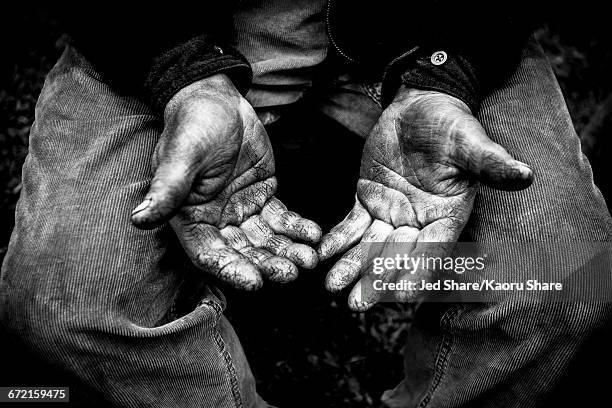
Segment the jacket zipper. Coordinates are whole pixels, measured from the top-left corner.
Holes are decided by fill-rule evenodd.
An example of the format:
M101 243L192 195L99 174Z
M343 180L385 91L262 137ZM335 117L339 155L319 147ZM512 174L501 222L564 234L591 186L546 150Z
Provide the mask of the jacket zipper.
M326 14L325 18L326 22L327 32L330 42L337 53L352 63L356 63L356 59L352 57L341 48L338 44L332 33L331 18L332 6L333 0L328 0L326 7Z

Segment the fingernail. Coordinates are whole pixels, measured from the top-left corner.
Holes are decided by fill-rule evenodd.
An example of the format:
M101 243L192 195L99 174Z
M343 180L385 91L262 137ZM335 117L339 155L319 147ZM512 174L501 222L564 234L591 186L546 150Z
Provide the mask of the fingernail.
M150 199L152 198L147 198L142 202L132 211L132 215L133 215L142 211L149 207L150 204L152 200Z
M320 241L322 237L322 233L321 228L316 225L311 228L308 234L308 238L309 238L311 242L316 243Z
M522 161L515 160L515 162L518 166L520 170L521 176L521 177L525 179L530 178L533 172L533 171L530 166L525 163L521 162Z

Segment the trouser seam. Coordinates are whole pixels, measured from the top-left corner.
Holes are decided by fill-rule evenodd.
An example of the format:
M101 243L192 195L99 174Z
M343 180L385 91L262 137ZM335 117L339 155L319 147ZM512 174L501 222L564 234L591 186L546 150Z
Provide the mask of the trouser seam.
M214 339L225 362L228 373L233 400L236 408L243 408L244 406L242 400L235 367L233 363L233 360L228 350L218 327L218 325L214 325L213 335ZM222 313L221 306L214 302L205 302L213 307L219 318Z
M443 378L447 368L451 349L453 344L453 337L449 332L445 332L440 341L436 354L436 359L434 365L434 372L432 380L426 395L422 398L417 408L425 408L430 402L434 393L437 389ZM459 307L453 307L446 312L441 320L441 328L444 330L447 326L449 321L453 319L459 312Z

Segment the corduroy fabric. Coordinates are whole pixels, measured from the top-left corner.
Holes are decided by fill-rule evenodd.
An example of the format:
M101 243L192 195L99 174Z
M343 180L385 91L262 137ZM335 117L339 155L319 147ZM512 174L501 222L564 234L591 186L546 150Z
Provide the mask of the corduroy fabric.
M0 314L3 324L51 362L59 364L121 406L266 406L255 394L253 379L235 334L222 315L223 296L210 286L203 285L198 306L182 317L168 319L185 276L192 270L168 228L140 232L129 224L129 213L142 197L151 178L149 163L162 123L138 100L117 96L79 55L69 49L48 77L37 106L29 153L23 172L24 187L16 213L16 225L2 270ZM528 304L502 302L495 304L423 305L410 332L406 349L406 380L384 397L390 407L532 407L551 389L590 333L611 318L608 304ZM500 88L485 99L479 117L492 138L535 169L535 184L523 192L507 193L480 187L465 238L480 242L524 242L609 241L612 235L612 223L601 194L593 183L590 167L582 154L558 85L541 49L533 42L525 51L519 70ZM339 81L327 92L318 92L320 109L343 124L351 123L354 117L364 121L352 129L365 137L381 110L368 86Z
M493 304L462 304L451 306L424 303L419 310L414 324L409 333L405 350L406 378L396 389L385 394L384 399L388 407L450 408L535 407L541 403L566 371L573 357L592 333L612 320L612 304L599 302L551 303L542 301L518 302L510 296ZM535 177L532 187L519 192L501 192L481 185L463 240L489 243L536 242L540 243L607 242L612 241L612 221L601 193L594 184L590 166L582 151L558 84L541 48L532 40L525 50L519 68L502 86L484 99L479 118L491 139L505 147L515 158L529 164L534 169ZM513 268L521 268L516 258L500 258L486 267L499 269L511 275ZM573 253L578 262L589 259L590 253ZM541 268L553 267L542 260L520 260L540 263Z
M255 384L238 339L223 315L224 298L213 286L203 285L198 292L199 302L186 314L168 318L184 280L194 272L168 226L148 231L138 230L130 224L130 211L143 197L151 178L150 161L161 130L158 118L139 100L117 95L75 50L68 48L48 76L37 104L35 122L31 131L29 153L23 168L23 189L16 212L16 224L2 269L0 289L0 312L2 324L21 339L41 357L69 372L82 383L102 393L114 407L268 407L255 393Z

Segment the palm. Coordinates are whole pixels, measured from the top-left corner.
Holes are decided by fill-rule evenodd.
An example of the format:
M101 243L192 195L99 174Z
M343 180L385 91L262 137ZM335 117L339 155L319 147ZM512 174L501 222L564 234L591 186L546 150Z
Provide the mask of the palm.
M154 177L144 202L133 212L132 221L139 227L153 227L168 219L192 262L200 269L238 288L256 290L262 283L262 275L273 281L285 282L297 276L297 265L307 268L315 267L318 259L313 249L304 244L294 243L292 239L313 243L319 240L321 233L318 225L288 210L274 195L276 190L272 149L265 130L251 106L238 93L226 76L209 77L183 89L176 102L170 101L166 108L165 127L153 158Z
M243 117L235 118L242 123L227 124L228 128L237 130L233 132L223 132L233 134L233 141L223 140L224 149L218 150L214 165L209 165L197 175L181 212L192 222L204 223L221 228L231 225L238 226L252 215L260 211L273 196L276 190L275 170L272 149L266 131L254 112L247 111ZM204 156L206 152L195 153Z
M419 127L422 122L408 113L388 111L384 114L396 115L395 126L377 126L370 135L365 146L357 189L357 199L373 217L391 225L395 228L408 227L419 233L417 240L434 241L443 242L456 239L467 219L471 210L474 196L474 183L456 166L448 154L455 135L451 132L439 132L440 136L435 138L427 131Z
M425 252L441 255L448 252L450 243L456 242L469 217L473 204L476 179L500 189L523 189L531 183L532 173L524 164L512 159L504 149L490 140L482 127L460 100L437 92L409 90L404 89L382 115L366 141L362 159L355 204L348 216L324 237L319 249L320 258L324 259L345 252L329 273L326 280L326 287L332 291L342 290L363 274L349 296L349 304L353 309L365 310L377 302L381 294L372 291L372 280L377 279L394 280L399 276L392 270L381 276L364 275L372 256L372 242L386 243L379 250L393 257L395 249L419 255ZM432 271L419 270L398 277L399 279L427 279ZM401 300L415 300L416 293L399 293ZM403 243L399 249L391 243Z
M240 117L241 122L232 126L237 132L233 133L235 138L241 138L230 143L225 142L226 149L220 149L215 166L209 166L197 176L184 205L171 223L195 265L206 271L212 271L222 279L240 288L255 289L261 284L259 273L272 280L282 282L294 279L297 275L296 265L307 268L315 267L317 260L315 252L306 245L292 242L292 238L309 242L318 240L320 233L316 225L287 210L281 202L274 197L277 184L274 175L274 161L270 142L263 126L251 108Z

